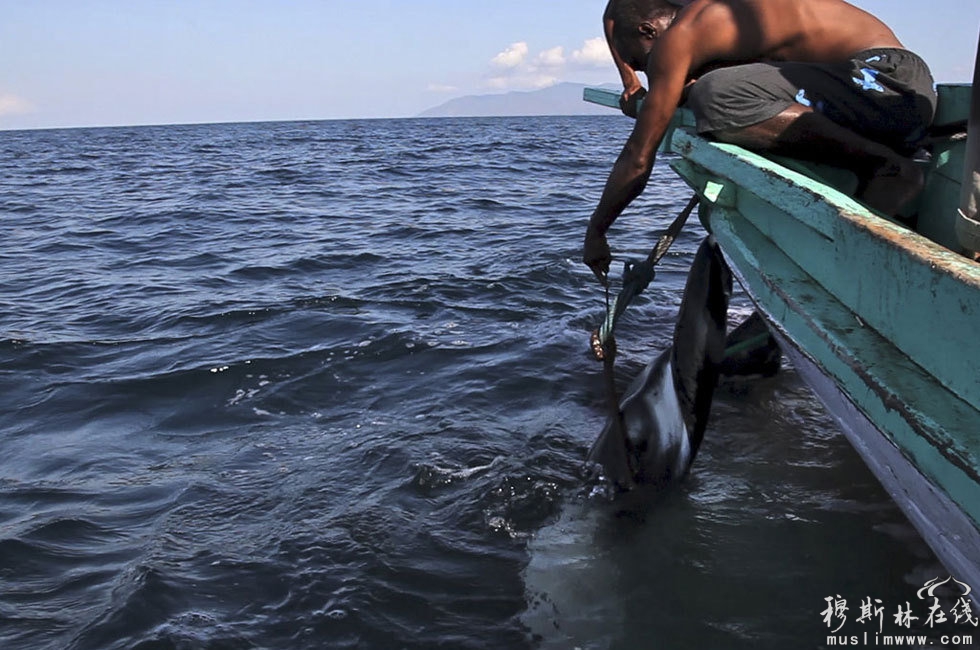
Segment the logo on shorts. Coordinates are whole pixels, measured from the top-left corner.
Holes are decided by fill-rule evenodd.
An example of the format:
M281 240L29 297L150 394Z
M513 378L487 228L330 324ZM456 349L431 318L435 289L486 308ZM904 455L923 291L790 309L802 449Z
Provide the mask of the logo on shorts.
M884 93L885 91L884 87L878 83L877 78L880 71L870 68L862 68L860 71L862 75L862 78L852 77L852 81L866 91L874 90L878 92Z

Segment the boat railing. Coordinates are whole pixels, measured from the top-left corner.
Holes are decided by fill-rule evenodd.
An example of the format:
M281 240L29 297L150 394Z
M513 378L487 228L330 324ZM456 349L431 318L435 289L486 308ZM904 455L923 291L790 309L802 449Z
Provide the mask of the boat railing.
M914 230L944 248L972 258L980 248L980 224L977 220L975 198L972 213L964 200L960 206L961 186L965 197L967 188L977 183L976 196L980 196L980 150L980 143L967 147L966 126L971 104L971 84L942 84L937 87L939 102L932 127L933 135L927 139L928 154L918 158L926 173L926 185L918 199L910 204L895 222L903 224L914 223ZM849 196L856 191L858 180L853 173L843 168L780 156L768 155L766 157L789 169L800 172ZM695 125L693 114L687 108L679 108L660 146L661 153L675 151L673 134L679 129L692 133ZM585 101L619 110L619 93L608 89L586 88L583 97ZM975 173L964 180L964 168L969 164ZM980 141L980 126L975 126L975 140ZM980 118L974 117L975 122L980 125ZM968 151L972 156L968 163Z

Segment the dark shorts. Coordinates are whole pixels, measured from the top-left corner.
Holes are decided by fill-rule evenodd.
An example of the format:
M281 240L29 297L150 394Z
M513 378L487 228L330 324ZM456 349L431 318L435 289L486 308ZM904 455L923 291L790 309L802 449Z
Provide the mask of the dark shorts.
M936 106L936 94L932 76L926 64L918 55L903 49L882 48L860 52L848 61L836 64L823 64L792 62L754 63L717 69L703 75L692 87L687 102L695 114L698 132L705 134L753 125L773 117L795 103L809 106L836 122L871 139L899 147L906 146L921 138L932 119Z

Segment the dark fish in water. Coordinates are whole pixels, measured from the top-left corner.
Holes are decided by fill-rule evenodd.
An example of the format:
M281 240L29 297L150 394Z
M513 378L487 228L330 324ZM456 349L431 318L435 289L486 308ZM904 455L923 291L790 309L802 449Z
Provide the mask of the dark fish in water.
M726 346L727 310L732 291L732 275L714 238L709 235L701 245L692 264L675 328L672 345L647 366L630 384L620 402L621 420L625 429L625 441L614 416L610 418L589 454L589 462L600 464L604 476L624 489L641 484L662 486L685 475L694 459L703 437Z

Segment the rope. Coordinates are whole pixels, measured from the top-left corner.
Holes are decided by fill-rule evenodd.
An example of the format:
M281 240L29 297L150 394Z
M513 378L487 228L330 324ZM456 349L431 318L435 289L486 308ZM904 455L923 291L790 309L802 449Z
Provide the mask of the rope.
M645 260L638 263L629 260L624 264L623 279L623 286L610 307L608 287L606 293L606 317L600 328L593 333L591 346L597 360L602 360L601 349L611 337L618 321L632 300L646 289L655 276L655 266L662 259L676 239L699 200L696 193L660 238Z
M610 335L601 345L599 349L603 363L603 370L609 413L618 436L621 442L621 448L624 454L623 462L629 470L628 475L621 478L626 484L621 487L629 489L633 487L632 477L635 476L634 450L628 435L623 414L619 406L619 397L615 385L615 358L617 349L614 336ZM607 308L607 314L609 310L609 290L607 282L605 291ZM592 340L595 346L595 333Z

